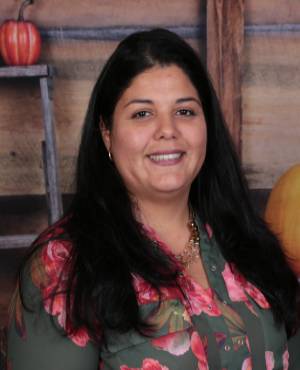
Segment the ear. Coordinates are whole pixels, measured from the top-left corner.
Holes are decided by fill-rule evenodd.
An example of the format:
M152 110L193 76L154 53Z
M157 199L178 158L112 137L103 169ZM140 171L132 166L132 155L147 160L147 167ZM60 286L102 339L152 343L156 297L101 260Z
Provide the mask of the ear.
M103 141L106 148L109 153L111 150L111 134L110 130L106 127L102 119L100 119L100 121L99 126Z

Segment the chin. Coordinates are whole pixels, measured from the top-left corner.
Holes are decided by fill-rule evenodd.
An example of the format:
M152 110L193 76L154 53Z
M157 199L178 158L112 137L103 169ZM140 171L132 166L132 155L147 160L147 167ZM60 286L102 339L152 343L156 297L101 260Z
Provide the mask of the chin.
M186 183L180 183L176 182L178 183L166 183L159 185L157 185L154 187L156 191L166 195L168 194L172 195L173 194L179 194L181 191L184 195L190 188L190 184L187 185Z

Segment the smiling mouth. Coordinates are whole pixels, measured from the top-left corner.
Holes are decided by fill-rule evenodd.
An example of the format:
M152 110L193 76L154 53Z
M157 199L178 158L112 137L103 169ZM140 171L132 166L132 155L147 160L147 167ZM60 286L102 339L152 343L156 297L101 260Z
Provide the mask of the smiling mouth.
M175 164L179 162L183 156L184 154L184 152L177 152L173 153L166 153L152 154L148 156L150 159L152 161L158 164Z

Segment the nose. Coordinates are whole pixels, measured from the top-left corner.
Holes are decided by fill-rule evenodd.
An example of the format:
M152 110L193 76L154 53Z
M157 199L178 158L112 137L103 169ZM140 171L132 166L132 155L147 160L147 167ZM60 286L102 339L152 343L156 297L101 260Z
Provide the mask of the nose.
M155 134L155 138L158 140L161 139L165 139L167 140L177 138L178 134L178 130L175 118L176 117L166 114L163 115L159 116L157 120L157 126Z

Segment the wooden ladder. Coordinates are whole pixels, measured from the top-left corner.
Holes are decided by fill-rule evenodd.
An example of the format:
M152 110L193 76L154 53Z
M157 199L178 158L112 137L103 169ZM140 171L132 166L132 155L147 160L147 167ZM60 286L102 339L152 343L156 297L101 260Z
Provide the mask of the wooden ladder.
M53 71L52 66L46 65L34 65L23 67L0 67L0 78L24 78L39 79L43 111L44 133L45 140L42 141L42 151L43 159L46 194L48 209L48 222L51 224L58 220L62 215L63 211L62 202L62 198L59 185L59 178L57 162L57 157L55 131L53 120L51 91L52 93ZM27 235L12 235L0 237L0 249L7 249L28 247L36 237L36 235L29 234Z

